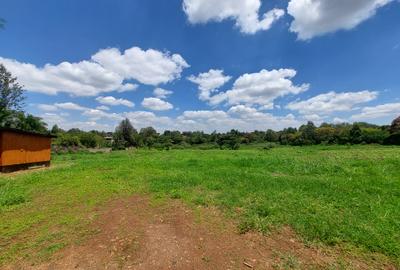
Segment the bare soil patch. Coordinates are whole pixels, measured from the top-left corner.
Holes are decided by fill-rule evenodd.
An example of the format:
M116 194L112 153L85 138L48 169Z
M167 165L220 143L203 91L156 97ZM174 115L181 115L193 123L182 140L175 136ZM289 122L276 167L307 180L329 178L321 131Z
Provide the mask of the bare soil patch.
M203 208L191 209L178 200L169 201L165 203L154 205L148 197L142 196L134 196L127 199L114 201L99 211L99 215L93 225L97 233L80 243L66 248L57 253L51 261L38 265L27 265L24 261L8 267L8 269L133 269L137 270L152 269L295 269L396 269L389 265L372 261L365 262L358 258L345 257L333 250L306 246L295 234L290 228L286 227L267 236L257 233L239 234L235 222L224 218L218 210L211 208Z

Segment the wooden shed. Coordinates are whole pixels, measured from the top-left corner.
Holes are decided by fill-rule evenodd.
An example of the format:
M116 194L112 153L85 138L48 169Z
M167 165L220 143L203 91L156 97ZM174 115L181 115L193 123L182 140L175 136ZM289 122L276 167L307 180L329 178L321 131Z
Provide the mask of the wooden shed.
M34 166L44 165L45 166L50 166L51 152L51 140L54 136L8 128L0 128L0 172L9 172L23 169L27 169Z

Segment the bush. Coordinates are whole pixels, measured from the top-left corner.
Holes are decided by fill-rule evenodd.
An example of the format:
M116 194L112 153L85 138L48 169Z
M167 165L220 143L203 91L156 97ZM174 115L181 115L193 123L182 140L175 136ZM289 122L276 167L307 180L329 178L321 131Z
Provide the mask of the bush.
M264 150L268 150L272 149L276 147L276 144L274 143L267 143L263 148Z
M55 145L63 147L77 147L81 146L81 143L79 137L75 135L67 134L62 134L58 136L54 143Z
M97 142L95 136L95 134L87 133L82 133L79 137L80 141L82 145L88 148L96 148L97 146Z
M210 150L217 149L219 148L218 144L214 143L208 143L200 145L197 148L197 149L202 150Z
M87 133L81 133L79 137L80 141L82 145L88 148L94 148L101 147L106 145L105 139L101 136L94 133L89 132Z
M389 134L388 131L382 130L383 129L369 128L364 128L366 129L362 129L362 141L367 144L382 144Z
M393 134L388 137L384 140L384 144L387 145L400 145L400 133L397 133Z

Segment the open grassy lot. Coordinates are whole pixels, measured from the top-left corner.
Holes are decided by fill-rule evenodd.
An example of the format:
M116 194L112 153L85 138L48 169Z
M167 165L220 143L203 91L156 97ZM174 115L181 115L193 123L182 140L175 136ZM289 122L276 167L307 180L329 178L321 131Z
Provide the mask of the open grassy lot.
M56 251L92 232L88 230L88 224L95 219L94 208L112 199L138 193L149 193L160 198L165 197L178 198L190 204L217 206L225 213L240 221L239 227L240 231L255 230L266 232L288 224L306 241L328 245L336 245L358 254L382 253L398 266L400 254L400 148L375 146L339 147L320 147L282 147L269 150L253 149L235 151L207 150L173 150L169 151L143 150L95 154L76 154L56 156L51 169L0 176L0 266L22 257L29 260L46 259Z

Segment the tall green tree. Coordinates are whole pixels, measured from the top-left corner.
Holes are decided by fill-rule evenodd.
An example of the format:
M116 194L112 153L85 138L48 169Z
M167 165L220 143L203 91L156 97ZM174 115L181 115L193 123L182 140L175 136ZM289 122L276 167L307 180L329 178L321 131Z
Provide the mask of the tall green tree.
M400 133L400 116L395 119L393 121L390 128L390 132L393 133Z
M18 118L20 118L20 114L18 112L22 110L23 102L25 98L24 95L24 91L21 85L17 82L17 78L13 77L11 73L6 69L4 65L0 64L0 126L16 126Z
M144 145L150 148L154 145L158 137L158 134L156 130L152 127L145 127L147 128L142 128L140 131L139 136L141 140Z
M57 134L61 132L62 132L64 131L60 128L59 127L56 123L51 129L51 133L53 134Z
M277 142L279 140L279 136L278 135L274 130L268 129L265 134L265 140L268 142Z
M18 111L22 109L24 98L25 100L24 91L21 85L17 82L17 78L12 76L12 74L6 69L4 65L0 64L0 112L4 112L6 110L16 110Z
M34 132L44 133L48 131L47 128L47 123L45 123L42 119L42 118L34 116L30 114L27 114L21 122L24 123L24 126L20 128L24 130L36 131Z
M126 118L127 119L122 120L118 126L117 127L114 134L114 143L113 148L116 149L123 149L127 147L134 147L138 146L138 134L137 130L133 127L130 121Z
M358 144L362 142L362 132L360 126L356 123L354 123L353 126L350 131L350 137L351 143L356 144Z
M316 127L312 121L308 121L307 124L300 127L299 130L301 133L301 134L300 138L302 142L300 144L310 145L316 143Z

